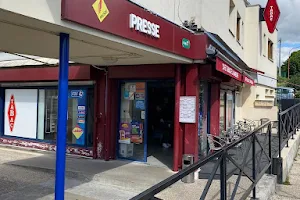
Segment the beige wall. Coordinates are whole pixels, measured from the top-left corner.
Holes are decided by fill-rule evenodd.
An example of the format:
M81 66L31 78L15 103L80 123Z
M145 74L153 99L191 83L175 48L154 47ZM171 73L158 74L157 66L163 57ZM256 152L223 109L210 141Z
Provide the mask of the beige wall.
M182 25L185 20L191 21L189 20L195 19L195 23L199 26L202 24L200 23L201 17L201 9L202 1L204 0L129 0L131 1L154 12L162 17L163 17L179 25Z
M262 118L268 118L271 120L277 120L277 114L278 110L277 106L267 107L261 107L255 106L255 101L258 100L263 100L272 101L274 106L274 101L275 93L274 88L267 87L259 85L258 85L250 87L251 86L245 86L241 91L239 94L239 100L236 105L236 110L237 108L238 112L236 116L237 119L241 119L245 118L253 120L259 120ZM273 93L270 92L273 90Z

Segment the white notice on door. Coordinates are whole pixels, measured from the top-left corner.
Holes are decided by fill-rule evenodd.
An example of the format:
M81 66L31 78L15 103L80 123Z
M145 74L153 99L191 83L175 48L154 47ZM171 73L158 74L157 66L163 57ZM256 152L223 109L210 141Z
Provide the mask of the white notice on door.
M182 123L196 123L196 96L181 96L180 99L179 119L179 122Z

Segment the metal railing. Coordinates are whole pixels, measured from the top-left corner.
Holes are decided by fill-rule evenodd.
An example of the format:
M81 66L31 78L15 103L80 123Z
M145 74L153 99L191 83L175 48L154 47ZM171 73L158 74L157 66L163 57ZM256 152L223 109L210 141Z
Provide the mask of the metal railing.
M288 141L290 138L294 139L294 134L295 136L296 132L300 125L300 103L297 104L281 112L279 112L278 117L278 129L279 147L281 151L285 146L289 147L288 146ZM280 150L279 153L279 157L281 157L281 152Z
M203 170L208 163L213 163L213 166L209 167L211 170L208 174L207 182L200 196L200 199L205 199L209 193L208 192L211 188L212 184L218 176L217 181L220 189L217 192L221 200L224 200L228 198L232 199L244 199L248 198L252 190L252 197L256 199L256 185L263 175L267 172L271 174L272 170L271 125L271 121L268 121L255 129L238 140L231 143L225 146L220 150L213 153L175 174L148 189L131 199L132 200L140 200L159 199L156 195L165 190L183 178L199 169ZM241 191L244 193L239 192L240 197L236 197L237 193L239 189L242 177L251 183L248 188ZM227 187L229 179L234 176L234 187L232 191L229 191ZM236 156L242 151L242 156ZM242 144L243 148L238 149ZM268 130L265 134L263 130ZM232 194L228 196L227 192Z

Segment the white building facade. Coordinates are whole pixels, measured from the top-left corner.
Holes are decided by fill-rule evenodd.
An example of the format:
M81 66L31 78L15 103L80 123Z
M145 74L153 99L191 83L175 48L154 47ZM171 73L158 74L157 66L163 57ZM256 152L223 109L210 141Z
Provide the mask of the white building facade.
M202 28L219 36L232 50L241 59L252 69L249 73L255 81L255 86L251 87L244 85L235 91L235 121L241 120L245 118L253 120L259 120L262 118L268 118L272 120L276 120L278 111L275 105L275 101L277 82L277 61L275 53L275 49L277 45L277 30L272 34L267 30L266 22L262 20L262 9L260 5L252 5L245 0L151 0L131 0L134 2L181 26L186 21L194 21L198 28Z

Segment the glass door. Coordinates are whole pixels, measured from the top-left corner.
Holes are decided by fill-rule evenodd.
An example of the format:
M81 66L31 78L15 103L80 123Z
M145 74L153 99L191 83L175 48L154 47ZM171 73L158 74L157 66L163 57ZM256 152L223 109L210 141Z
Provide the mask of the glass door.
M227 129L233 128L234 122L234 101L233 92L231 91L227 91L226 94L227 95L226 98L226 125Z
M207 143L208 123L208 98L209 90L208 83L206 82L200 82L199 104L198 130L199 152L199 160L207 155Z
M118 157L123 158L140 161L147 162L147 136L146 117L146 82L124 82L120 84L120 112L119 117L118 142Z

